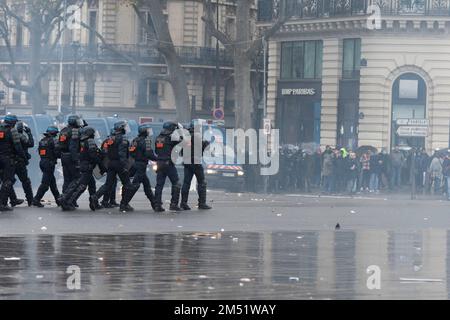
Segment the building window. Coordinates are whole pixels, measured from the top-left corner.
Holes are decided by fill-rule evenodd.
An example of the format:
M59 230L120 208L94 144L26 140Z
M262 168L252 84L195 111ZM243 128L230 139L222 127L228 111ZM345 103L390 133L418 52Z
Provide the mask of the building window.
M343 79L352 79L359 78L360 72L361 50L361 39L344 39L343 47Z
M144 25L142 25L142 21L138 18L139 24L139 31L138 40L140 44L146 44L150 41L155 38L156 31L155 31L152 19L150 13L147 11L143 11L145 12L141 12L141 15L145 21L146 24L150 27L151 33L147 33L147 27Z
M283 42L281 48L281 79L320 79L322 74L322 58L323 46L322 41L298 41L294 42Z
M158 81L153 80L149 79L145 79L140 81L138 89L138 94L137 105L142 106L158 108L159 106L159 86Z

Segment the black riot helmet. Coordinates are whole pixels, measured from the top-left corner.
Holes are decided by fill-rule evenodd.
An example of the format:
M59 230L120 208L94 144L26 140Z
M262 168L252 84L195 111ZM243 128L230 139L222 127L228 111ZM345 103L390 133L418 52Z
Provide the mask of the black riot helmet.
M149 136L153 133L151 125L149 123L145 123L140 125L139 124L138 130L138 134L141 136Z
M90 138L94 138L96 133L96 131L93 127L87 126L88 127L83 127L81 130L81 140L85 140Z
M119 121L114 124L114 130L116 133L119 132L124 134L128 134L131 131L127 121L123 120L121 121Z
M18 120L17 116L12 114L9 114L5 116L4 121L7 125L14 126L15 126Z
M76 127L78 128L83 127L84 123L83 119L81 119L81 117L77 115L70 115L68 118L68 125L73 126L71 127Z
M59 131L58 127L54 126L49 126L44 134L44 135L51 136L56 136L59 132Z
M165 131L167 133L171 133L177 129L178 129L178 124L172 121L168 121L163 124L163 131Z

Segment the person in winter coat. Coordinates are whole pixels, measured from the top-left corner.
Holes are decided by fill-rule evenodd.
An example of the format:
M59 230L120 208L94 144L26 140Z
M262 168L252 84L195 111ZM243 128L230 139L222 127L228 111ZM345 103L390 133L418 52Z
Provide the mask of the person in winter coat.
M430 181L432 186L434 186L434 193L438 193L441 186L442 178L442 168L443 160L441 156L437 154L435 154L430 164L429 170L430 174Z

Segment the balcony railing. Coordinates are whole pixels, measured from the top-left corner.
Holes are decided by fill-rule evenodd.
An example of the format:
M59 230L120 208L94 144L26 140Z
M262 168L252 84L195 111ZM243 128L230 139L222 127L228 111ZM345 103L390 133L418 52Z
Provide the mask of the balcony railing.
M288 15L293 18L325 18L343 16L366 15L368 7L372 5L377 5L380 9L382 15L415 15L438 16L450 16L450 0L259 0L258 5L258 21L270 21L275 19L280 15Z
M49 54L48 49L42 48L42 62L60 62L62 53L62 62L74 62L76 53L77 62L91 62L89 63L102 62L117 63L130 62L122 55L125 55L142 64L166 64L163 56L155 49L142 45L136 45L118 44L113 46L117 53L104 46L99 44L94 46L87 45L76 48L70 45L59 47ZM177 46L175 49L179 56L182 64L191 65L215 66L216 62L216 52L215 48L201 47ZM16 62L29 62L31 58L31 52L32 48L27 46L13 47L12 49ZM233 58L226 52L220 49L219 54L219 66L233 66ZM0 45L0 62L10 62L10 58L6 47Z

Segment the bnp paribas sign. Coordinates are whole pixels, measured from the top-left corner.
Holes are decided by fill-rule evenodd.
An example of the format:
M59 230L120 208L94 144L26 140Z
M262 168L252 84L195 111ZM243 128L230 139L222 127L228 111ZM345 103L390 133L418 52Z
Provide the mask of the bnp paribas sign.
M295 89L288 88L284 89L281 89L281 94L284 95L294 95L307 96L311 96L315 95L316 91L314 88L297 88Z

